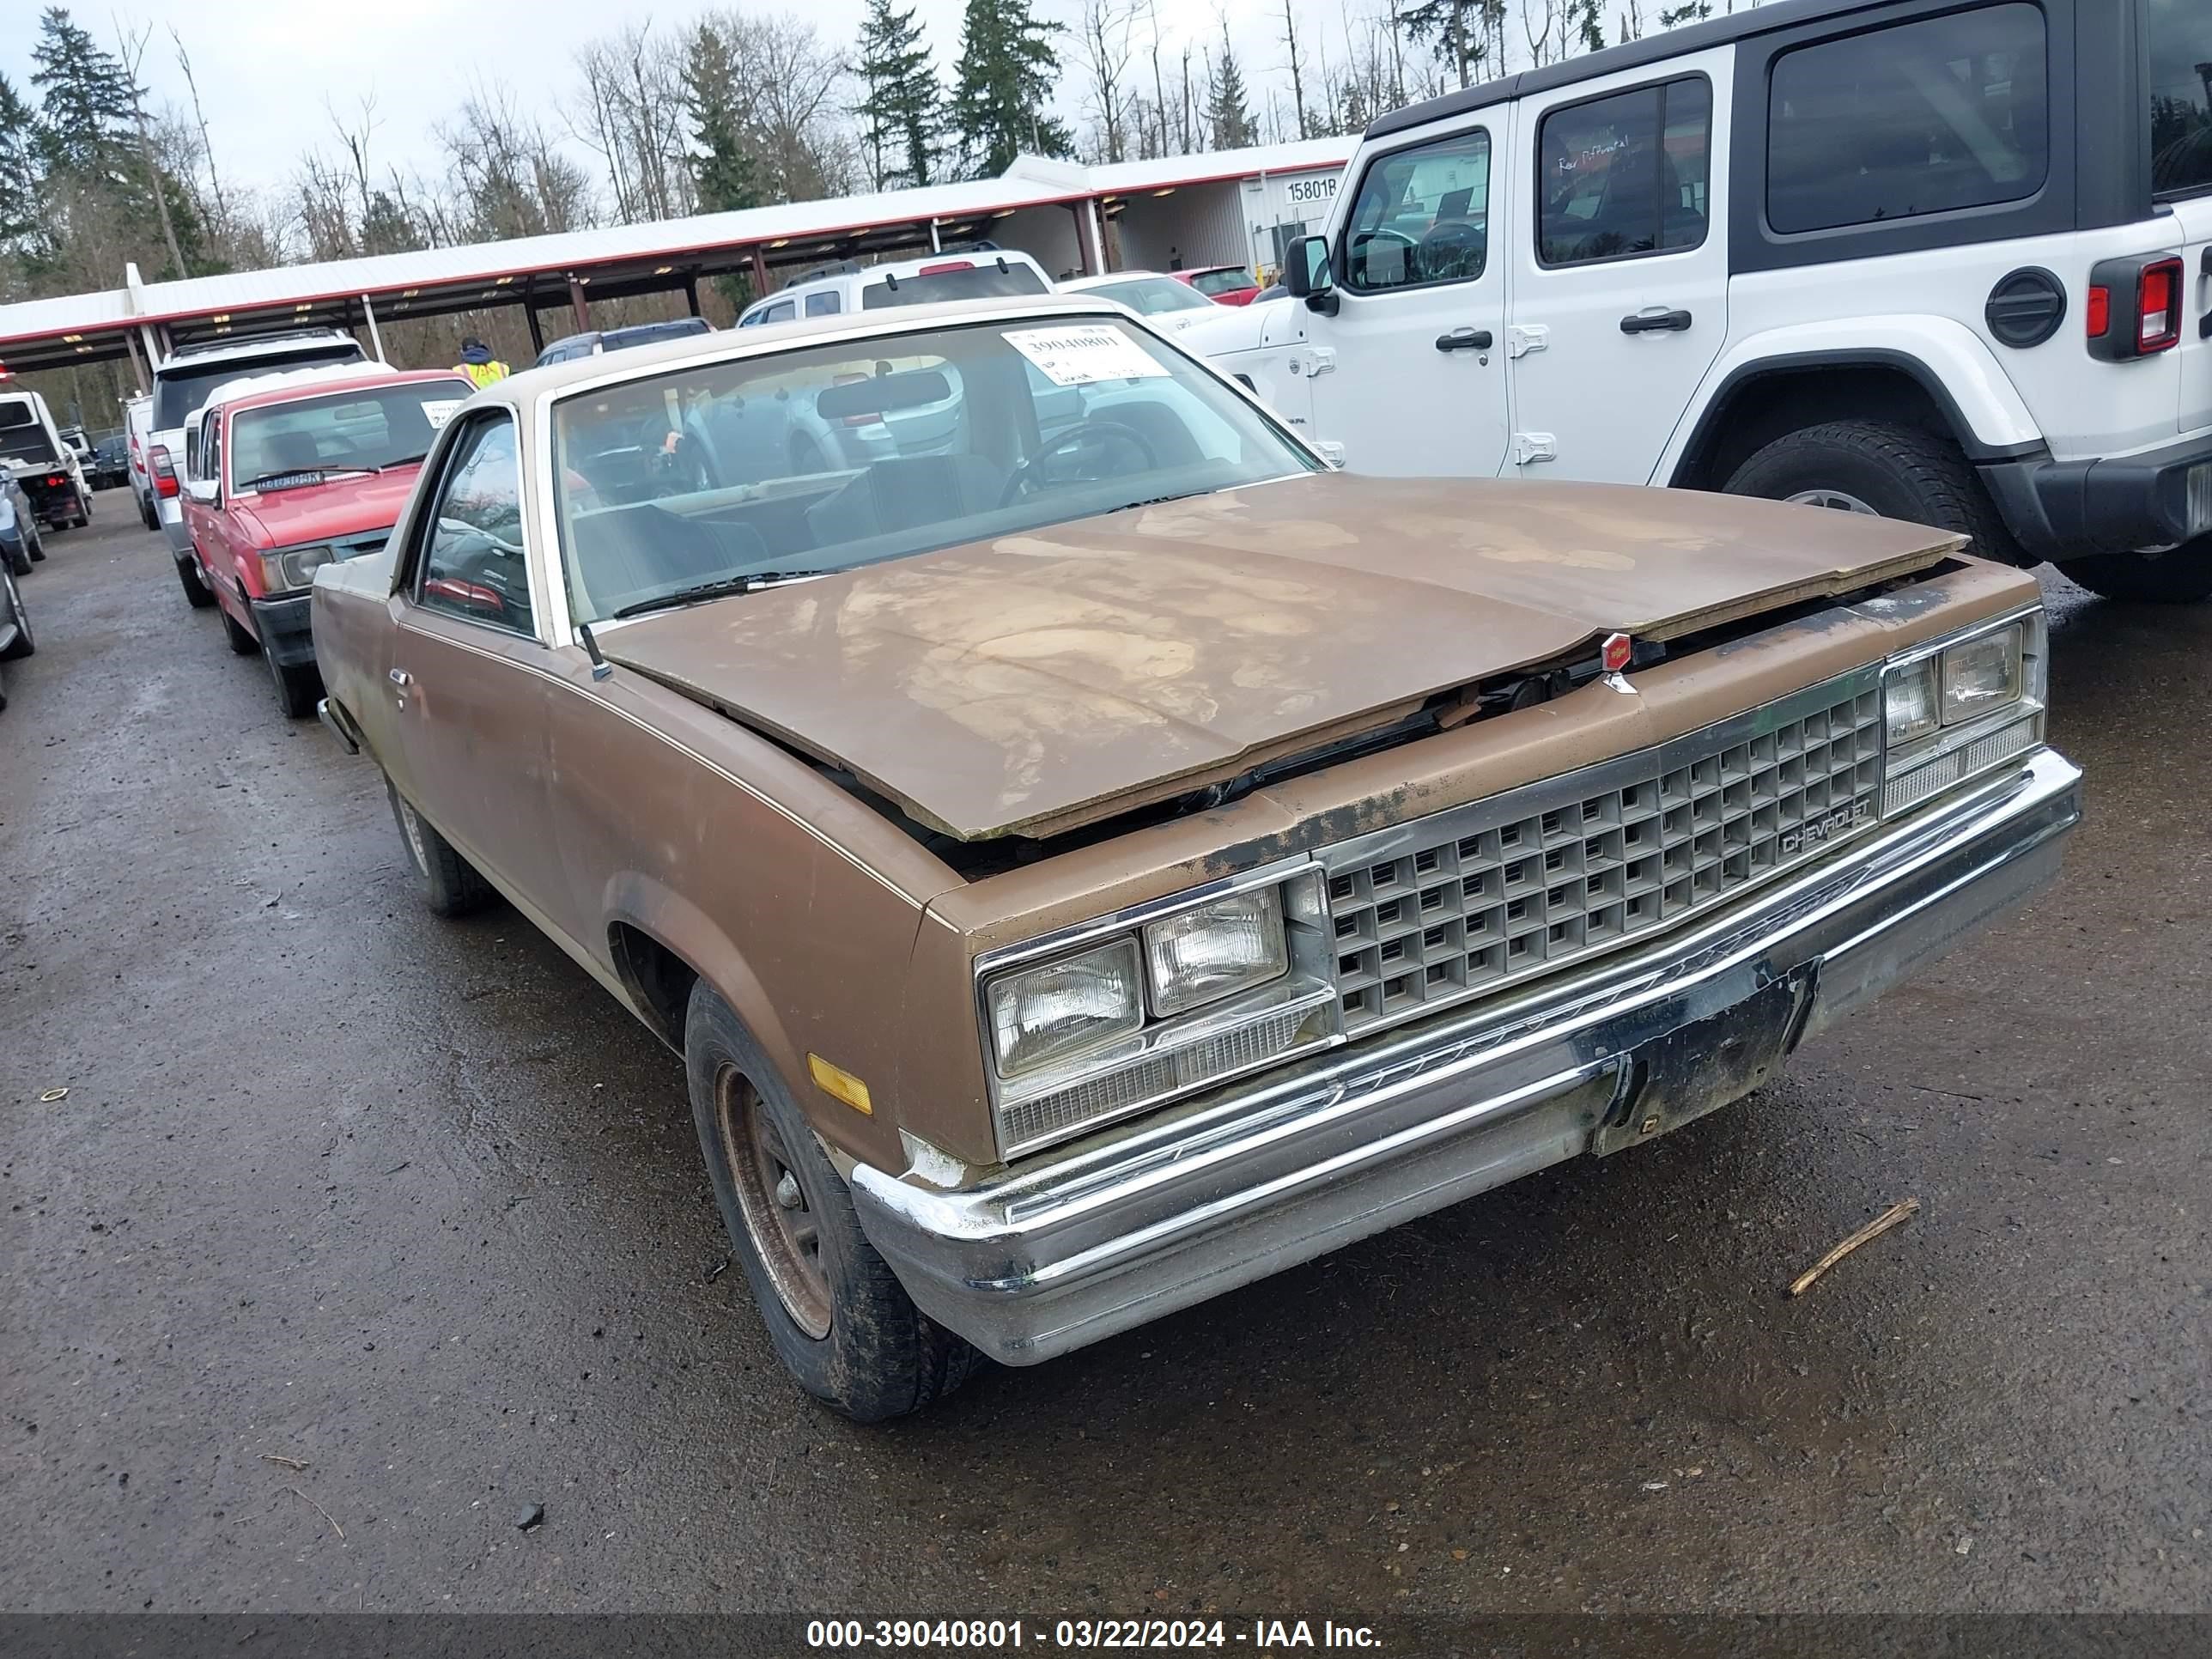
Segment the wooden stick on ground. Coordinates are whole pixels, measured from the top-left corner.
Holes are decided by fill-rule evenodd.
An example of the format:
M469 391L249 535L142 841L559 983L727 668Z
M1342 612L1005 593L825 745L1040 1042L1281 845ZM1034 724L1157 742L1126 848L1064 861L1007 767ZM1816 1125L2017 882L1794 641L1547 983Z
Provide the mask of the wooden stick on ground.
M295 1486L286 1488L309 1504L331 1525L340 1541L344 1539L343 1529L326 1509L300 1488Z
M1834 1265L1865 1244L1919 1212L1922 1204L1917 1197L1909 1197L1895 1204L1831 1249L1812 1267L1792 1281L1787 1292L1792 1298L1802 1295Z

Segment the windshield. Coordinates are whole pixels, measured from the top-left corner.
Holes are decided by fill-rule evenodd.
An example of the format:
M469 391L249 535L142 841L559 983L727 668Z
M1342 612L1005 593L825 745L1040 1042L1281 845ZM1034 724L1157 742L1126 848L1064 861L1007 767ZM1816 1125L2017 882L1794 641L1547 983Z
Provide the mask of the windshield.
M1246 268L1236 267L1196 274L1188 284L1203 295L1212 295L1238 291L1256 287L1255 280Z
M441 380L352 389L330 395L240 410L233 417L229 453L231 489L246 489L258 480L332 471L373 471L421 459L431 447L436 431L471 390L466 381Z
M1036 270L1025 263L994 259L993 263L979 265L966 260L950 261L920 272L868 284L860 290L863 310L993 296L1029 295L1048 292L1048 286Z
M574 615L592 622L708 584L828 572L1318 469L1319 464L1232 391L1135 326L1096 315L1021 319L836 342L733 362L693 364L561 400L552 419L558 520Z
M161 368L156 374L152 425L157 431L180 428L193 410L202 404L216 387L241 378L325 363L366 361L358 345L349 341L341 345L326 344L298 352L228 359L204 364L190 362Z
M1215 303L1189 285L1170 277L1155 276L1091 286L1087 293L1116 301L1146 315L1190 310L1211 311Z

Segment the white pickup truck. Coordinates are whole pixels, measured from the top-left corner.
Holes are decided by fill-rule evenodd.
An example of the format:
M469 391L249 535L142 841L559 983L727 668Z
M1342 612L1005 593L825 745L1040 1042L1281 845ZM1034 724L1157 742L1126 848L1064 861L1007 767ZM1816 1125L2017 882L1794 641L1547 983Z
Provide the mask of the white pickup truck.
M2212 595L2212 4L2182 0L1780 0L1389 113L1368 128L1328 233L1291 245L1283 297L1209 319L1178 340L1237 375L1355 472L1573 478L1727 490L1917 520L1969 532L1982 555L2029 564L2051 559L2078 582L2113 598L2193 601Z

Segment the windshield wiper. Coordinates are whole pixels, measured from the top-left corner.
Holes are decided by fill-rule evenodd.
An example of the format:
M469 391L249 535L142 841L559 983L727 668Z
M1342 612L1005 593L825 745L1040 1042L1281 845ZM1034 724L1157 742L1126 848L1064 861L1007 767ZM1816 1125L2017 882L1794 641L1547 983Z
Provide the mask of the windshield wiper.
M781 584L805 580L829 574L817 569L752 573L690 586L667 593L620 607L612 613L613 620L728 596L741 595Z
M426 459L427 452L401 458L383 464L371 470L379 473L386 472L399 467L417 464Z

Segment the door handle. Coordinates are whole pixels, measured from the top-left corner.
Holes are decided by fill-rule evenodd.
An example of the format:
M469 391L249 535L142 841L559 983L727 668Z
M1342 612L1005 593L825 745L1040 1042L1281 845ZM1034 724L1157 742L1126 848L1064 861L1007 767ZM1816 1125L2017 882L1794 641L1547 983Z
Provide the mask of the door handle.
M1630 335L1656 331L1679 331L1689 330L1692 323L1692 313L1684 309L1674 309L1655 314L1636 313L1621 318L1620 326L1622 332Z
M404 688L412 684L412 676L404 670L395 667L390 670L388 675L389 680L395 686Z
M1444 352L1465 349L1488 350L1492 347L1493 337L1491 331L1463 326L1437 337L1434 343L1436 349Z

